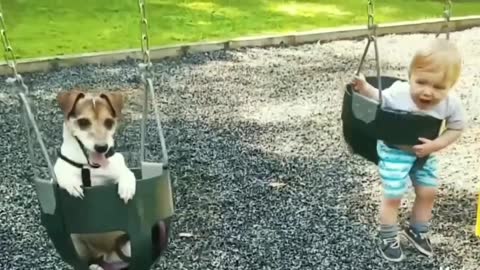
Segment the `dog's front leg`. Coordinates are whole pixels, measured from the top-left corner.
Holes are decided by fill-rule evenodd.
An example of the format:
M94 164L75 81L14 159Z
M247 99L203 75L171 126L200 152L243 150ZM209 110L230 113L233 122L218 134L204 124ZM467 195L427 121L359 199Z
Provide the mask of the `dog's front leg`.
M136 189L136 179L134 174L130 171L125 162L124 157L120 153L116 153L111 159L111 168L115 173L117 177L118 189L118 193L121 199L126 203L131 199L132 199L135 193Z
M63 160L58 160L54 167L54 171L57 179L57 183L60 187L64 189L71 195L78 198L83 198L84 196L81 177L77 171L72 170L70 165L66 164Z

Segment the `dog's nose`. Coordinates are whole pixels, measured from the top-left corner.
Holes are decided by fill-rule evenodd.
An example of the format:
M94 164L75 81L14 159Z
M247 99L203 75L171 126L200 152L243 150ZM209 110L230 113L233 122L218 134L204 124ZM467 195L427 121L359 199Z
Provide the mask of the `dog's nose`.
M94 150L99 153L103 153L107 152L108 148L108 145L106 144L104 145L94 145Z

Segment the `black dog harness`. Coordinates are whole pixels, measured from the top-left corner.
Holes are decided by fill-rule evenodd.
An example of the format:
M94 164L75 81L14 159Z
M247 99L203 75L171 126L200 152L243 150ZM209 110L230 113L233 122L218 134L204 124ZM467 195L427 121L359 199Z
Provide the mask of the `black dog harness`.
M81 169L81 175L82 183L84 187L90 187L91 185L91 176L90 169L95 169L100 168L100 164L91 164L88 157L87 153L83 144L76 136L75 138L76 140L80 146L81 149L87 161L87 164L83 164L73 161L67 157L62 154L60 150L58 150L58 155L61 159L75 167ZM108 158L114 155L115 151L113 147L111 147L105 154L105 158Z

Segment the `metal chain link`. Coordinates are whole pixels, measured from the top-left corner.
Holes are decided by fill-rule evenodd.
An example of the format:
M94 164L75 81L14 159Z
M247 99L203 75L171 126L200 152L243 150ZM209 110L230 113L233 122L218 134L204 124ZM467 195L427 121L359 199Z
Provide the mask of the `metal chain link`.
M451 0L446 0L445 6L444 9L444 16L447 22L449 22L452 14L452 4Z
M452 13L452 1L450 0L446 0L445 3L444 7L443 16L445 20L444 24L442 26L439 31L436 35L438 38L443 31L445 28L446 39L449 40L450 36L450 29L449 24L451 19Z
M148 31L148 22L147 18L145 1L143 0L139 0L139 9L141 18L140 22L141 34L141 46L143 57L143 62L145 65L149 65L148 69L149 68L151 64L150 55L149 40Z
M1 30L0 32L4 49L4 58L6 63L10 68L11 69L14 76L16 78L18 74L16 68L16 58L13 49L10 44L9 40L7 36L6 26L2 10L0 10L0 24Z
M139 69L141 74L141 78L144 85L144 99L142 120L141 129L140 163L145 160L145 150L146 128L146 122L148 115L148 95L152 100L152 106L154 109L154 113L162 150L162 163L167 166L168 162L168 158L165 140L155 98L155 93L153 87L153 75L152 64L150 56L148 25L145 0L138 0L141 19L140 21L141 35L141 46L143 59L143 63L139 63Z
M374 6L374 1L372 0L368 0L367 9L368 19L368 23L367 25L369 30L375 30L376 26L374 21L375 17Z
M451 0L446 0L446 2L444 12L445 22L447 31L446 34L447 39L449 39L450 35L450 30L449 26L450 20L452 13L452 4Z
M26 132L29 156L33 166L35 159L33 145L33 139L31 135L30 124L32 125L35 133L48 167L52 181L56 181L56 179L52 164L46 147L43 142L40 132L33 115L28 98L29 90L22 77L17 71L16 64L16 59L13 48L10 44L8 37L2 8L0 6L0 33L4 50L4 56L6 63L12 71L13 76L7 79L7 84L10 84L20 98L24 108L23 113L23 118ZM33 171L34 176L37 177L35 170Z
M380 64L379 53L376 36L376 30L377 26L374 21L375 17L374 0L368 0L367 7L368 22L367 27L369 31L368 34L368 41L362 56L358 67L356 71L356 75L360 74L365 59L371 44L373 41L374 47L377 81L378 86L376 87L380 90L379 93L379 97L380 101L379 106L381 105L382 101L382 94L381 73Z

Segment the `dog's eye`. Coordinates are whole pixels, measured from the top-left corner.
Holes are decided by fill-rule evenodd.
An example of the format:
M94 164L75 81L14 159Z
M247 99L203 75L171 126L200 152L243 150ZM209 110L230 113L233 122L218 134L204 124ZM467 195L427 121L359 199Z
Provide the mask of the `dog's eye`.
M83 118L81 118L77 120L77 122L78 126L82 129L86 129L86 128L90 127L91 123L89 119Z
M114 124L114 120L110 118L109 118L104 121L104 125L107 129L111 129L112 128Z

